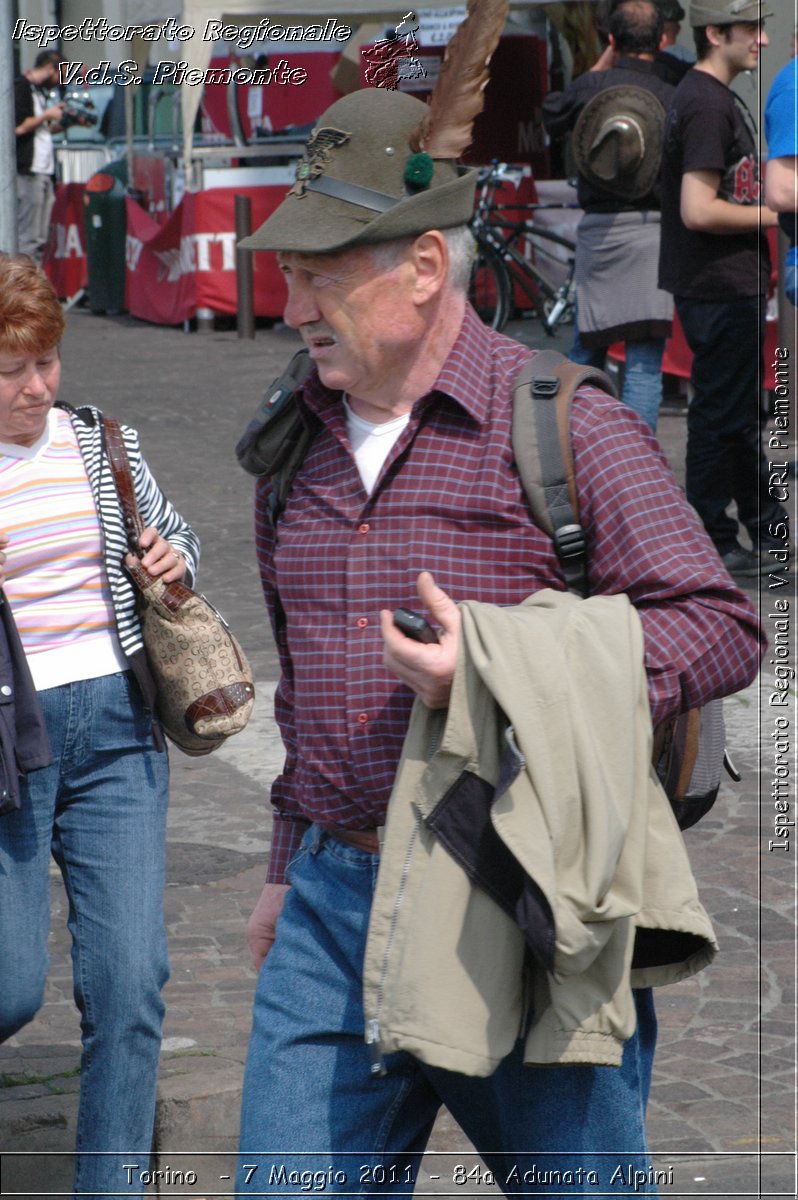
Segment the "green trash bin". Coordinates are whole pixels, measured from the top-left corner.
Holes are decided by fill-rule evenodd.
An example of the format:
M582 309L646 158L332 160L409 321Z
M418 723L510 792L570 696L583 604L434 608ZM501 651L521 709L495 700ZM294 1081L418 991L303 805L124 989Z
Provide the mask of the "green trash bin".
M90 178L84 187L84 225L87 262L89 306L93 313L114 313L123 311L125 307L126 219L125 197L127 190L127 164L124 159L109 164Z

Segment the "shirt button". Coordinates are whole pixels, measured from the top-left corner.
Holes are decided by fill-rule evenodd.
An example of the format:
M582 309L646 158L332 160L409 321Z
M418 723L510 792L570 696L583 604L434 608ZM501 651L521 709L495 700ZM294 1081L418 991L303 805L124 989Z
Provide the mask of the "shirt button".
M362 725L368 723L369 718L367 713L362 712L357 715L357 721Z
M10 696L12 693L12 688L7 685L3 685L0 689L0 693L4 696Z
M359 629L364 629L368 626L369 622L368 618L364 617L359 617L356 623Z
M370 530L370 524L363 522L358 527L358 533L362 535L367 534Z

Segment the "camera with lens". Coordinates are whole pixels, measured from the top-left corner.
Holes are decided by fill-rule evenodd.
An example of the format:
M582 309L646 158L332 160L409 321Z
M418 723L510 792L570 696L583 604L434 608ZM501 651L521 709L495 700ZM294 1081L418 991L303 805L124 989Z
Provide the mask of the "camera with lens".
M87 90L81 90L73 89L66 92L63 97L64 106L63 113L60 123L64 130L75 125L88 126L93 126L97 124L98 116L93 102Z

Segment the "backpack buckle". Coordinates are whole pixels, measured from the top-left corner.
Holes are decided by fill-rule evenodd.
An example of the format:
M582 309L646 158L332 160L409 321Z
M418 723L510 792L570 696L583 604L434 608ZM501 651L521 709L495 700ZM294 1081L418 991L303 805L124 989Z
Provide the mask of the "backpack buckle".
M584 528L579 524L569 524L561 527L554 532L553 539L558 558L561 562L582 557L586 555L586 538Z
M532 382L532 391L534 396L543 398L554 396L558 393L561 381L559 377L554 375L541 375L535 377Z

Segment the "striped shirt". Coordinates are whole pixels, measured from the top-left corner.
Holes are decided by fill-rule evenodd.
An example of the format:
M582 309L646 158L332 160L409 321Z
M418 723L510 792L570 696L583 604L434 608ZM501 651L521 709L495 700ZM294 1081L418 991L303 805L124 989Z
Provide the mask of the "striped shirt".
M72 425L66 413L52 409L43 435L33 447L0 445L0 527L9 535L6 594L11 604L35 685L39 690L83 678L91 678L125 669L116 634L111 594L104 571L101 533L91 490Z
M102 560L104 579L113 609L116 636L123 656L122 663L144 646L137 611L137 591L124 569L127 540L116 488L104 444L100 414L96 408L87 407L74 409L60 403L56 405L59 423L66 418L74 430L102 534ZM196 574L199 557L199 540L158 486L142 455L137 432L123 425L122 430L140 513L146 526L152 526L185 557L187 566L186 582L191 583ZM6 570L13 570L10 545ZM70 530L64 529L66 541L70 538Z
M279 882L309 820L364 830L383 823L414 695L383 667L379 609L418 606L415 585L420 570L428 570L455 602L468 599L511 606L542 587L565 588L551 540L533 523L511 453L512 385L530 351L483 326L470 310L433 390L418 400L370 495L364 491L350 448L341 396L324 388L314 374L305 386L302 400L323 423L293 484L275 539L266 511L267 481L259 481L256 505L256 543L265 594L273 620L277 591L286 617L276 628L282 672L276 695L276 713L287 752L284 768L271 788L275 815L269 878ZM675 481L657 442L635 413L598 390L585 387L574 402L572 433L581 519L587 531L590 590L596 593L628 593L642 620L653 722L745 686L758 669L761 632L751 605L732 582Z

